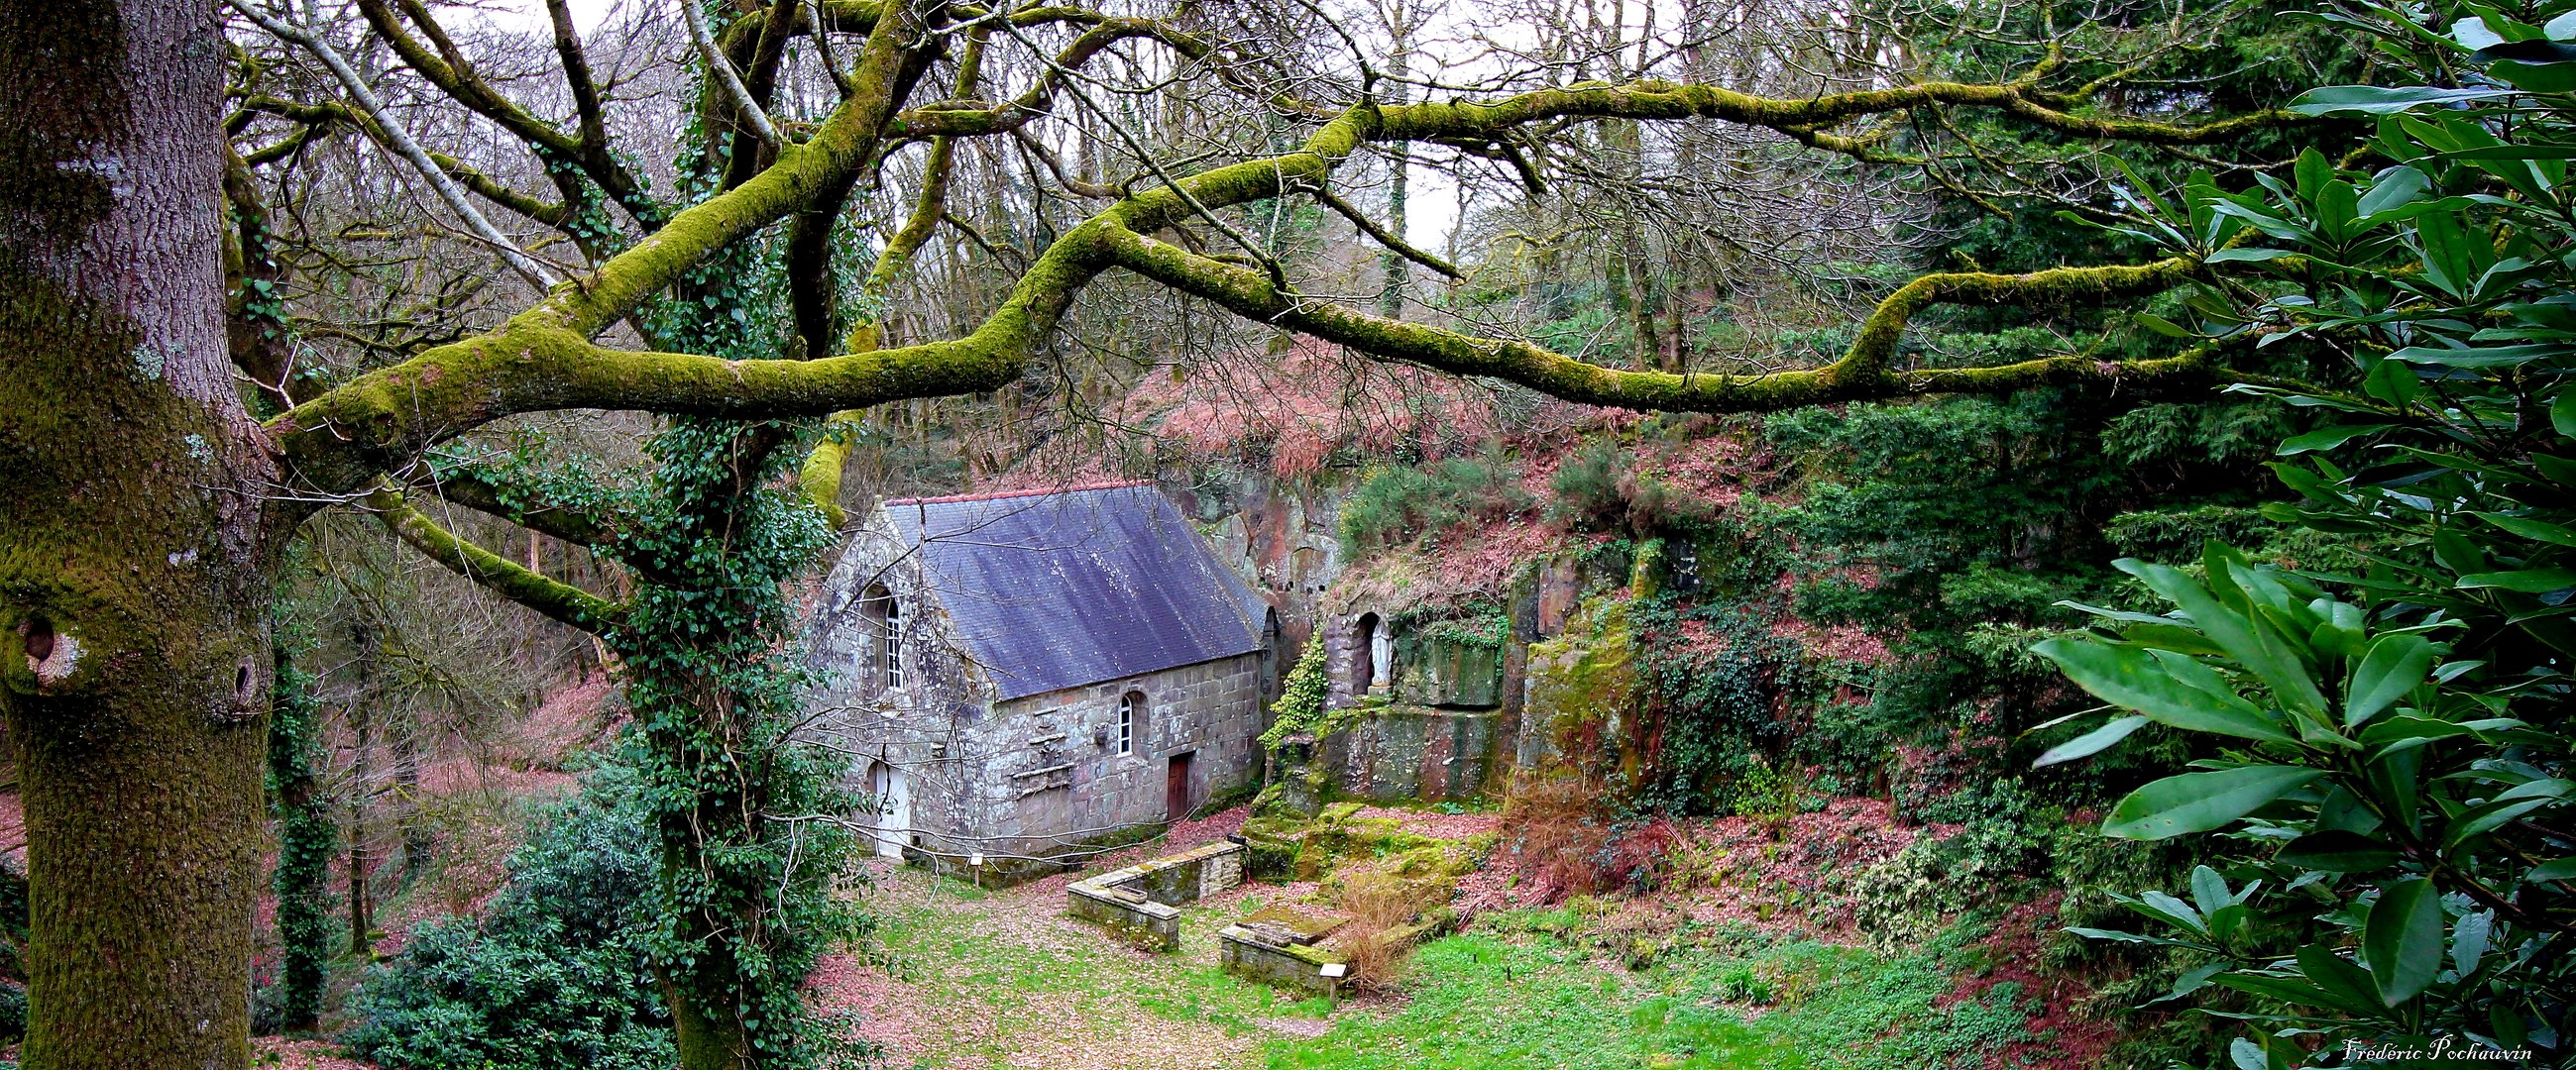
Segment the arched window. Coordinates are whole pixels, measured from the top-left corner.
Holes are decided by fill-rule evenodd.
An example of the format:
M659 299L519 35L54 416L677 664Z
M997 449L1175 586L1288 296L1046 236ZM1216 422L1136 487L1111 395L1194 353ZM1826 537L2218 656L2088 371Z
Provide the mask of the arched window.
M861 615L868 623L874 648L872 664L868 666L879 688L887 691L904 685L902 607L883 585L872 585L862 597Z
M1117 725L1113 740L1116 754L1128 755L1133 753L1140 723L1146 707L1146 699L1142 691L1128 691L1119 700Z

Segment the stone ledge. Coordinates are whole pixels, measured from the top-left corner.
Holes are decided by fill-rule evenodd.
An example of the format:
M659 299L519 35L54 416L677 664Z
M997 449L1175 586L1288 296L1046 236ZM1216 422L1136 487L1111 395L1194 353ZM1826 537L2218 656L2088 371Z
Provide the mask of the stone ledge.
M1068 912L1075 916L1104 925L1121 937L1153 950L1169 951L1177 948L1180 911L1175 907L1150 901L1131 889L1114 889L1090 886L1088 881L1068 886Z
M1289 941L1275 943L1265 939L1262 933L1241 925L1229 925L1218 933L1222 967L1228 972L1259 981L1321 991L1333 991L1340 979L1326 976L1323 968L1333 965L1348 966L1323 949Z

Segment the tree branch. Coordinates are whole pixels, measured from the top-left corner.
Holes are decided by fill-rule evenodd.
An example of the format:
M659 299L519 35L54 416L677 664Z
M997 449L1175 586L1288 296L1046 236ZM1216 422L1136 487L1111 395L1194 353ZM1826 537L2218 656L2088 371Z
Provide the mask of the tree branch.
M399 154L403 156L477 236L490 244L506 263L542 290L558 282L552 271L522 250L488 221L465 196L465 192L399 124L395 124L365 80L352 69L334 46L319 33L289 25L263 11L249 0L227 0L228 4L280 39L303 47L323 63Z
M1394 359L1453 374L1503 379L1575 402L1654 411L1745 412L1938 393L2001 393L2040 385L2096 380L2161 390L2178 386L2204 390L2218 382L2200 356L2128 362L2059 356L1994 367L1951 369L1898 369L1891 365L1896 345L1913 315L1935 304L2073 304L2154 293L2180 283L2195 269L2188 261L2172 260L2134 267L2061 268L2018 276L1966 273L1919 277L1881 302L1842 359L1823 368L1744 375L1619 370L1596 365L1524 342L1480 338L1442 328L1370 315L1343 306L1282 295L1261 272L1233 266L1129 231L1111 233L1109 253L1120 266L1253 319L1300 331L1375 357Z
M595 87L576 37L572 36L567 14L556 17L556 45L565 62L568 81L583 128L578 138L527 112L475 73L418 0L402 0L404 12L430 36L438 51L432 52L406 31L386 0L359 0L360 11L374 31L402 61L451 98L500 125L541 156L573 163L647 230L659 224L661 214L645 191L643 183L620 163L610 150ZM548 0L551 15L559 0Z
M399 491L385 484L367 495L362 502L397 538L462 576L510 600L557 621L596 635L616 624L627 608L532 571L453 534L410 505Z
M695 0L678 0L688 31L702 61L740 113L744 123L763 144L775 148L781 144L781 138L764 110L754 99L725 53L717 45Z
M1314 131L1300 151L1210 169L1124 198L1057 238L1022 277L1007 301L967 338L807 361L723 361L696 355L610 351L589 341L711 253L807 205L870 158L889 105L885 94L845 101L806 143L782 145L777 162L743 184L691 208L572 287L562 287L499 329L357 379L270 422L296 474L321 489L352 489L443 438L512 413L568 408L636 409L745 418L824 414L896 399L991 390L1013 380L1079 289L1109 265L1123 266L1256 318L1303 329L1381 357L1520 382L1573 399L1640 407L1724 410L2092 378L2128 382L2211 381L2199 359L2121 364L2063 357L1997 368L1900 372L1886 364L1913 312L1934 303L2079 302L2158 291L2199 268L2179 259L2135 267L2059 269L2030 276L1934 275L1898 291L1868 321L1852 353L1830 368L1753 377L1652 373L1605 369L1520 343L1478 339L1431 327L1385 321L1282 294L1276 281L1142 237L1215 209L1280 196L1295 185L1325 186L1337 164L1370 141L1500 140L1526 124L1567 117L1708 118L1775 129L1813 129L1856 116L1942 103L2010 105L2018 86L1944 83L1793 99L1762 98L1713 87L1652 82L1539 91L1488 101L1352 107ZM2186 141L2304 117L2268 112L2195 127L2085 119L2124 135ZM880 19L858 83L890 87L882 72L901 62L899 18Z
M567 81L574 101L581 133L581 142L586 152L605 152L609 144L602 100L589 66L567 0L546 0L546 5L553 28L555 49L564 65Z
M426 490L439 498L574 544L596 549L615 543L618 534L605 519L551 504L527 511L511 504L497 486L471 471L450 471L416 481L414 490Z
M1343 216L1384 247L1451 280L1462 280L1466 277L1462 271L1445 260L1418 249L1366 217L1364 213L1332 193L1328 188L1317 187L1311 191L1318 200Z

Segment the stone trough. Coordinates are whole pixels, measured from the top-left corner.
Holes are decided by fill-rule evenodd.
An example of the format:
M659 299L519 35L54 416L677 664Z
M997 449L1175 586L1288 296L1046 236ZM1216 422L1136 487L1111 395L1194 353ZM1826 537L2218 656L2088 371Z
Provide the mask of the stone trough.
M1219 931L1221 965L1226 971L1266 983L1330 992L1347 973L1347 965L1317 944L1343 925L1346 919L1313 913L1282 905L1261 910Z
M1151 860L1067 885L1069 913L1099 924L1126 939L1155 951L1175 951L1179 941L1179 905L1240 886L1245 881L1245 844L1219 840L1181 853Z

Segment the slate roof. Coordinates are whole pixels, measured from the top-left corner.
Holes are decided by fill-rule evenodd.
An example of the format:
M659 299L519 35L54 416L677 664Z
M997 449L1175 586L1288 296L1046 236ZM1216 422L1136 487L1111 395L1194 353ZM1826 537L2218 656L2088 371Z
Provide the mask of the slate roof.
M946 610L958 639L1007 700L1261 650L1267 603L1217 557L1187 520L1151 484L1123 484L1034 493L888 501L883 507L903 550L918 549L932 597Z

